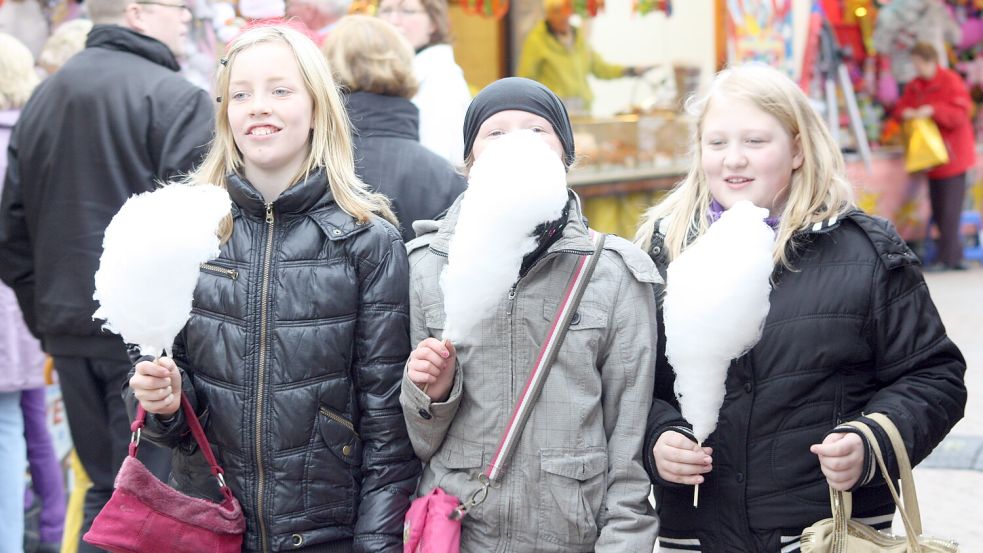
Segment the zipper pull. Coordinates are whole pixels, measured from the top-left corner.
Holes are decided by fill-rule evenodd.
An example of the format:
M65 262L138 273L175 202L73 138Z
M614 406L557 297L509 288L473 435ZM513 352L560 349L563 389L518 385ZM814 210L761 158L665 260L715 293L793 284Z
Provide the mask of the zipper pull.
M509 302L506 315L511 316L513 309L513 302L517 294L516 290L517 286L517 282L513 284L509 291L508 298Z
M266 223L270 224L274 222L273 211L273 206L272 202L267 204L266 205Z

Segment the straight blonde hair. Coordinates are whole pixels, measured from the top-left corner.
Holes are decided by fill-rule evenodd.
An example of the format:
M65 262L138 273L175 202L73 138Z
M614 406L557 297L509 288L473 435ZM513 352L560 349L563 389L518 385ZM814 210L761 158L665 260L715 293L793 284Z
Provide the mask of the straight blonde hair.
M338 84L353 92L362 91L377 94L412 99L418 89L418 83L413 71L414 52L408 40L392 25L381 19L362 15L351 15L341 19L328 35L322 48Z
M185 180L192 184L212 183L226 188L228 174L243 174L243 155L235 143L228 116L230 72L240 53L254 46L269 43L285 44L293 53L313 102L313 125L308 156L296 175L291 178L291 185L307 178L314 170L323 169L335 202L347 213L361 222L366 222L374 213L397 225L396 219L385 196L371 192L355 174L350 123L325 59L313 41L296 30L284 25L263 25L243 32L228 45L225 57L217 71L215 89L220 94L216 116L215 137L204 160ZM219 234L224 243L232 233L232 221L230 215L221 224Z
M790 258L795 248L795 235L819 222L840 216L854 207L853 190L845 175L844 161L838 147L827 128L797 85L780 71L760 64L748 64L722 71L715 77L706 96L689 101L686 108L697 120L691 165L687 175L664 199L646 212L635 238L636 244L648 251L656 224L666 224L665 246L671 261L692 242L707 231L709 223L707 215L711 200L707 179L702 168L702 128L710 103L722 101L744 101L775 117L793 140L797 140L803 155L803 164L792 172L787 200L781 214L773 255L774 264L791 268Z

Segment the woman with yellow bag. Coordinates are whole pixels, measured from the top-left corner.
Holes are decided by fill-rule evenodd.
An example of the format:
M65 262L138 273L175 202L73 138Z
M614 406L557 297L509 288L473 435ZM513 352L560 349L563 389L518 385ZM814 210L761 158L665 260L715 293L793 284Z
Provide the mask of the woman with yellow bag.
M975 143L971 118L972 102L965 83L955 71L939 66L937 49L926 43L919 43L913 47L911 54L918 76L907 84L894 110L895 117L904 120L930 119L937 127L948 154L948 161L927 170L932 217L939 231L938 252L935 262L928 270L965 270L959 224L966 188L966 172L975 162Z

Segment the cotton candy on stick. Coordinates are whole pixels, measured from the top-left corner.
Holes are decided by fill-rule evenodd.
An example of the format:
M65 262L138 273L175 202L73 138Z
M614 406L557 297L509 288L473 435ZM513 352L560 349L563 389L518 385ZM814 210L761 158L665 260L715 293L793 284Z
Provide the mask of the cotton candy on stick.
M697 441L701 444L716 428L720 408L724 399L726 378L730 362L752 348L760 338L764 321L769 311L770 277L774 267L772 256L775 233L764 221L769 212L743 200L723 213L720 219L668 266L666 295L664 301L664 322L666 338L666 355L675 372L675 393L684 417L692 426ZM694 508L698 503L698 484L694 491Z
M105 320L104 328L121 336L125 342L136 344L144 355L158 356L162 350L169 354L175 337L190 317L192 298L199 274L199 265L215 258L219 253L218 224L230 212L231 202L229 195L223 188L211 185L190 186L181 184L171 184L158 189L130 197L111 221L105 232L99 268L95 275L95 299L100 305L92 318Z
M491 141L471 168L468 187L463 197L454 236L449 243L448 264L439 278L443 293L446 319L443 339L455 342L468 335L488 313L492 311L518 277L523 257L535 249L537 243L533 233L537 225L558 219L568 200L565 168L558 154L532 131L516 131Z

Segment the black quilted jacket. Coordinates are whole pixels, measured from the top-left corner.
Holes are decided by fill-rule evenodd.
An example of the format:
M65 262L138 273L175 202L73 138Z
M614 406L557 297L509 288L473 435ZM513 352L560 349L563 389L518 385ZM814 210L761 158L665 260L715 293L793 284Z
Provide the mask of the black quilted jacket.
M649 417L644 459L653 480L663 538L699 539L702 553L780 550L779 537L798 535L803 528L830 515L828 488L816 456L808 450L841 422L862 419L876 429L882 451L892 451L888 438L864 413L883 412L899 427L913 464L925 458L962 416L967 396L964 380L965 362L957 347L949 340L917 265L916 257L887 222L855 210L840 219L825 222L798 236L799 249L793 259L794 271L782 270L775 276L770 309L760 341L749 352L731 363L717 427L703 445L713 447L714 466L700 487L699 508L692 508L693 487L668 483L657 476L651 451L660 434L673 427L688 427L673 396L674 374L664 355L664 340L660 343L653 405ZM895 508L883 479L877 478L853 492L853 513L857 517L889 516ZM668 265L658 230L649 252L662 272ZM892 452L888 464L895 475L897 470Z
M402 523L421 468L409 441L398 400L403 366L409 354L408 319L408 267L404 246L395 228L378 218L361 225L333 201L322 172L290 188L269 205L249 183L233 175L228 182L233 203L234 232L215 261L202 266L191 318L174 344L174 359L184 372L183 385L202 420L231 489L242 504L248 525L244 551L321 551L401 552ZM168 423L151 416L146 434L152 440L175 448L172 482L178 490L197 496L218 498L217 488L180 415ZM125 392L130 406L136 406L132 395Z

